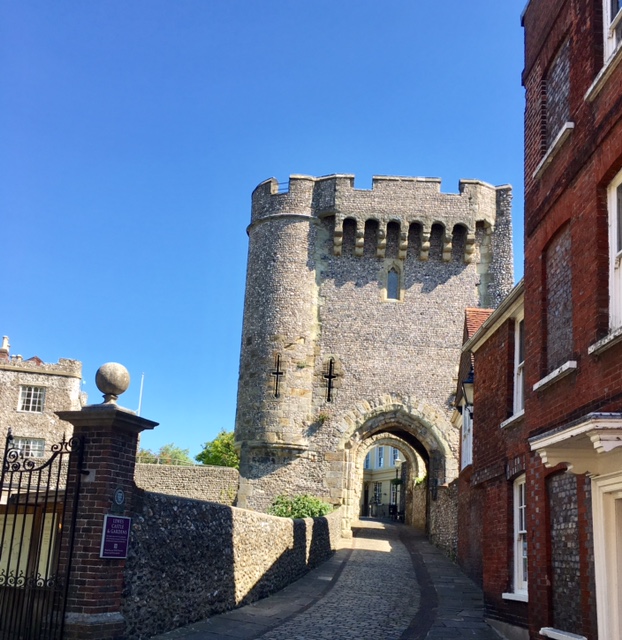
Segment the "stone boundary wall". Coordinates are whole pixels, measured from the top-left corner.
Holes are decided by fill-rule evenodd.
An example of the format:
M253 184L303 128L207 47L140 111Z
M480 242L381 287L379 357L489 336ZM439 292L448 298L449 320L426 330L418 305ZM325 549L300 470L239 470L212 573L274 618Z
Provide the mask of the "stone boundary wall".
M427 495L428 493L427 482L423 482L414 486L412 490L411 505L410 504L411 517L406 523L422 531L425 531L427 515Z
M430 509L429 536L430 541L444 552L450 559L455 560L457 556L457 535L458 511L457 507L458 487L458 482L455 481L446 486L439 486L437 490L436 503L435 508Z
M122 609L126 625L125 640L141 640L240 606L267 596L283 588L329 557L339 545L342 514L340 509L325 517L300 520L276 517L223 505L153 493L143 492L135 502L129 554L126 562Z
M228 505L233 505L237 497L239 482L239 474L238 469L227 467L200 465L192 466L162 465L137 463L135 469L135 482L138 487L147 491L193 499L202 500Z

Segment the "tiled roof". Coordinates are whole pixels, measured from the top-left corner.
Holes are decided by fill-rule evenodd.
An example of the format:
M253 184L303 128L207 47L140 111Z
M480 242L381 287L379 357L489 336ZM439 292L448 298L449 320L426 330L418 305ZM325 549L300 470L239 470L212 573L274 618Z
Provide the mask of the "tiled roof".
M472 337L486 320L493 312L493 309L471 308L466 308L465 312L467 335L467 339Z

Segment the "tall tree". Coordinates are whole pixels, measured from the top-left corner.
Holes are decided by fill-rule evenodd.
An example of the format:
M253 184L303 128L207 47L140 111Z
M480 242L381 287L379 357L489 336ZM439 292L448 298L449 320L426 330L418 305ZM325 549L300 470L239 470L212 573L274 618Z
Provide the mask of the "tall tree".
M138 461L143 463L156 464L178 465L182 466L186 465L190 466L195 464L189 453L189 449L182 449L173 443L164 445L156 452L140 448L138 456Z
M239 469L239 456L234 446L234 436L233 432L228 432L223 429L214 440L207 442L203 445L203 450L194 458L199 462L205 465L210 465L231 467Z

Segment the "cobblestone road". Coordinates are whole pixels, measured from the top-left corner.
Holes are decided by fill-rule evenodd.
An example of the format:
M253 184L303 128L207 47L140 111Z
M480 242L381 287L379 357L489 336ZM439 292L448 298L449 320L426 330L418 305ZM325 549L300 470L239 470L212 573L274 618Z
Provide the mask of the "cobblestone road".
M499 636L484 623L481 593L469 579L422 536L410 527L364 520L349 544L323 565L277 594L248 606L157 637L152 640L451 640L459 638L470 638L478 640L498 640Z

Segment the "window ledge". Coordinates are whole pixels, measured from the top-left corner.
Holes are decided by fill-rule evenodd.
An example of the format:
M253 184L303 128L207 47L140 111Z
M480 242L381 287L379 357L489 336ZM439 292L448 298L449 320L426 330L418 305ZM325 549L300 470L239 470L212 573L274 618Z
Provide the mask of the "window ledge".
M584 97L586 101L591 102L596 98L622 59L622 40L615 50L596 77L594 81L587 91Z
M542 636L556 640L588 640L585 636L576 634L569 632L563 631L549 627L542 627L539 632Z
M555 139L551 144L544 156L536 168L533 174L533 179L539 179L559 151L574 129L575 125L574 122L566 122L562 127Z
M510 426L517 422L524 417L525 411L523 409L518 412L514 414L500 424L500 428L502 429Z
M577 369L577 362L572 360L568 361L533 385L533 391L542 391L554 383L571 373Z
M502 593L502 599L507 600L517 601L524 602L528 602L528 593L517 593L509 592L507 593Z
M588 347L588 355L597 355L616 344L622 340L622 326L612 329L608 335Z

